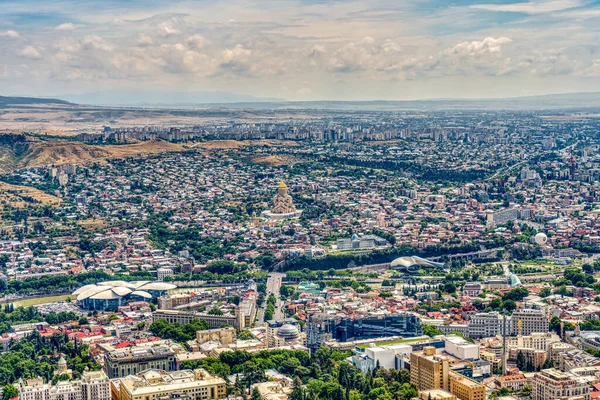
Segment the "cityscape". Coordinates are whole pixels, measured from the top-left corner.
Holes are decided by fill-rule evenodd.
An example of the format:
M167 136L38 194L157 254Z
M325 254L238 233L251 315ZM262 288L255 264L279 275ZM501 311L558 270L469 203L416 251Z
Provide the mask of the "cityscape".
M5 0L0 3L0 400L590 400L600 398L600 67L600 5L597 1L561 0L374 2L353 0L218 2Z

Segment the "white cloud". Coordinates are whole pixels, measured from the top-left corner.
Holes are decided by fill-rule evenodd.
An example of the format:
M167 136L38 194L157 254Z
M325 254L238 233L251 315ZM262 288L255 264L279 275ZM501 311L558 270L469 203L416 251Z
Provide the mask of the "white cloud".
M185 45L180 43L173 45L162 45L159 50L159 56L164 70L170 73L177 74L181 73L188 74L203 74L208 75L214 73L215 69L215 62L205 55L193 50L188 50Z
M534 0L525 3L499 4L481 4L468 6L471 8L490 11L523 13L532 14L537 14L546 13L570 9L582 6L586 4L586 2L582 0Z
M325 47L321 45L314 45L311 49L309 55L311 57L318 57L326 53L327 51Z
M6 30L8 31L0 32L0 37L6 37L14 39L18 39L22 37L20 35L17 31L11 30Z
M83 49L90 50L97 50L105 52L109 52L114 49L113 45L108 42L104 39L96 35L89 35L84 37L81 43Z
M73 31L77 29L77 26L72 23L65 23L58 25L55 29L55 30L62 31Z
M499 53L503 45L512 42L511 38L505 37L494 38L492 37L488 37L480 41L463 42L458 44L451 49L447 50L445 54L449 54L461 56L479 56L494 53Z
M161 36L166 38L180 34L180 31L172 26L171 24L167 23L163 23L158 26L158 32Z
M186 42L189 48L192 49L197 50L201 50L205 48L208 43L208 40L204 37L200 35L196 34L187 38Z
M36 60L42 59L42 56L39 50L33 46L27 46L18 52L18 53L20 57Z
M138 37L136 41L134 43L135 46L142 47L148 47L153 45L154 41L152 37L146 34L142 33L138 36Z
M392 41L387 40L382 43L378 43L373 37L367 36L356 42L351 42L342 46L333 53L328 62L328 69L333 72L348 73L363 71L384 71L392 69L397 63L397 59L400 55L400 46Z

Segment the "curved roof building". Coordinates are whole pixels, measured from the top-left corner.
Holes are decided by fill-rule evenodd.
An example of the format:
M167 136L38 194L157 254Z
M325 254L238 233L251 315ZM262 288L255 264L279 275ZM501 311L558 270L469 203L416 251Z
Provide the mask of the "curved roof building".
M417 256L405 256L396 259L391 262L391 268L396 269L403 270L410 273L416 273L420 268L426 267L443 268L445 264L427 260Z
M108 281L95 284L86 285L76 290L73 294L81 307L85 309L91 309L102 310L115 309L125 304L130 301L145 301L156 300L161 296L167 294L169 290L176 288L176 285L162 282L138 281L129 282L121 281Z
M513 273L509 273L507 276L507 280L510 287L514 287L522 285L521 284L521 282L517 275Z
M294 339L298 337L299 333L298 328L293 325L289 324L284 324L284 325L280 327L277 334L281 337L285 339Z

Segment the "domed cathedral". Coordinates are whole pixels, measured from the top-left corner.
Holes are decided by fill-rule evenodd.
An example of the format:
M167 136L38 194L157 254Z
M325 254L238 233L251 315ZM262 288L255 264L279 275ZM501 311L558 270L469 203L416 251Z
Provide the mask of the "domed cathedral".
M273 199L274 206L271 210L272 213L277 214L285 214L292 213L296 212L296 208L293 203L292 197L288 193L288 187L284 182L280 182L277 193Z
M295 219L300 217L302 210L297 210L293 203L293 199L288 192L288 186L282 181L278 186L276 194L273 199L273 208L269 211L263 211L260 215L264 218L272 220L276 220Z

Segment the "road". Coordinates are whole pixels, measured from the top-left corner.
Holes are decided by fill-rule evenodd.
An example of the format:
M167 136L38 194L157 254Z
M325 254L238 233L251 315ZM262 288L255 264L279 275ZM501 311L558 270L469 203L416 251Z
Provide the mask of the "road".
M265 302L259 310L258 315L257 325L264 325L264 316L265 308L267 303L266 300L269 296L272 292L275 295L276 299L275 311L273 317L274 320L280 320L284 318L284 315L282 311L282 303L280 298L279 293L282 283L283 278L285 277L285 273L272 272L269 276L266 283L266 288L267 292Z
M270 276L267 281L267 298L270 293L272 293L275 295L276 299L275 311L273 317L274 320L280 320L284 318L284 315L282 311L282 303L280 297L280 289L282 284L282 280L286 275L283 273L272 272Z

